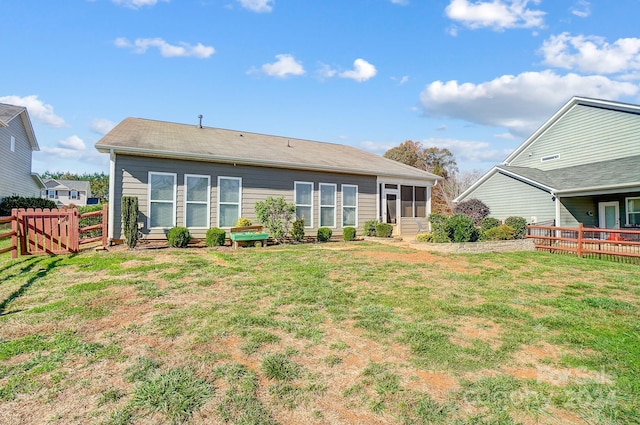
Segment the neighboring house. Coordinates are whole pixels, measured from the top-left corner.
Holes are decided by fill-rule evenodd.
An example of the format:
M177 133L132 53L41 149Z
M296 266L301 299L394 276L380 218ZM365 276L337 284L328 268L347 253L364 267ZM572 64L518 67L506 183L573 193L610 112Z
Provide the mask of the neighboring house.
M39 148L28 113L24 107L0 103L0 199L13 195L28 197L39 197L44 185L38 174L32 172L32 151L39 151Z
M490 208L491 216L501 219L511 216L522 216L532 223L554 224L573 227L582 222L586 226L603 228L640 227L640 106L611 101L574 97L507 158L503 164L495 167L457 198L456 202L474 198L480 199Z
M55 202L60 206L67 206L72 204L78 206L87 206L87 198L91 197L89 181L68 180L60 179L48 179L44 181L46 188L43 197L51 200Z
M121 231L121 196L137 196L139 201L140 219L144 226L143 233L152 238L164 238L167 230L175 225L188 227L194 237L203 237L210 227L231 228L240 216L255 220L254 204L271 196L284 196L287 202L296 203L298 217L304 217L307 235L315 235L319 227L331 227L334 234L341 234L344 227L351 226L362 229L365 220L378 219L392 224L397 235L416 235L418 227L416 217L424 222L430 211L431 188L440 178L424 171L348 146L237 131L133 118L127 118L97 142L96 148L101 152L110 154L110 237L117 240L123 238Z

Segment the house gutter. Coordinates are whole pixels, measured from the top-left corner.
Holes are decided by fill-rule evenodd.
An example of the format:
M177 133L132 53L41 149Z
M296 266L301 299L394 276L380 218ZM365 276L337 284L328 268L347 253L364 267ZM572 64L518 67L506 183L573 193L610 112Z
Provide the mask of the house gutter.
M554 191L559 194L569 194L573 193L577 194L591 192L605 191L621 189L627 188L640 187L640 182L634 182L630 183L620 184L617 185L597 186L582 188L565 189L561 190Z

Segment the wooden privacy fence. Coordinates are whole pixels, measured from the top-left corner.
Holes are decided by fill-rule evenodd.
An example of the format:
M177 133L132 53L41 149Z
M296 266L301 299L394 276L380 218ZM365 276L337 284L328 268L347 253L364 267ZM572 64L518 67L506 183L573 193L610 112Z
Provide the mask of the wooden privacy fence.
M586 228L580 223L578 228L570 227L542 226L533 225L529 226L528 237L534 239L537 250L550 252L575 254L579 257L592 257L627 262L640 263L640 230Z
M0 234L0 240L11 237L11 246L0 250L1 253L12 251L12 258L17 258L18 248L22 255L43 254L61 254L78 252L81 245L96 242L102 242L102 246L107 246L108 206L104 204L102 210L98 211L80 214L76 208L46 209L13 209L11 217L0 217L0 223L11 223L11 232ZM79 227L83 221L96 221L101 218L100 223Z

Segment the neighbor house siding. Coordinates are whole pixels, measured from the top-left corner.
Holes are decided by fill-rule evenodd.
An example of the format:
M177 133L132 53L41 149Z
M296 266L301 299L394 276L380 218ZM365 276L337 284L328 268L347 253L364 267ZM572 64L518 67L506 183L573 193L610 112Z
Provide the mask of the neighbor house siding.
M315 235L319 221L319 183L336 183L339 192L342 184L358 185L358 222L360 227L366 220L376 218L376 177L283 169L192 161L187 161L117 155L115 166L116 172L114 179L115 187L114 198L115 217L121 217L121 199L122 195L138 197L140 214L139 221L147 223L148 203L148 172L177 173L176 225L184 226L184 184L185 174L194 174L211 177L211 204L210 217L211 227L217 227L218 219L217 202L218 198L217 177L238 177L242 179L241 216L256 222L254 207L256 202L265 200L269 196L277 197L284 196L287 202L294 203L294 181L314 182L314 201L313 222L315 227L305 229L308 235ZM338 191L336 210L336 227L342 229L341 197ZM160 229L142 230L151 238L164 238L164 231ZM121 239L120 228L122 224L115 222L113 239ZM192 233L194 237L200 238L204 237L206 230L194 229Z
M490 216L502 220L510 216L522 216L529 222L543 222L555 220L555 206L550 193L497 172L464 198L464 200L477 198L483 201L490 209Z
M15 194L27 197L40 197L41 193L41 189L34 179L31 174L32 156L32 149L30 144L20 116L10 120L7 127L0 127L0 199ZM11 152L11 136L15 137L15 149Z
M616 111L583 105L576 105L556 122L543 134L519 154L509 165L536 168L544 171L637 155L640 144L640 115L628 112ZM559 154L559 159L541 162L541 158Z

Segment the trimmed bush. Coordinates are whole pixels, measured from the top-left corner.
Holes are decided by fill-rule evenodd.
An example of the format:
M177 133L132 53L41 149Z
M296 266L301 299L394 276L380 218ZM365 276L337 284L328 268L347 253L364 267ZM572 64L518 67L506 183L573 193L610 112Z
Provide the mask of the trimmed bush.
M505 219L504 224L509 226L514 229L514 239L520 239L525 238L528 232L527 222L525 218L517 216L512 216Z
M57 204L53 201L49 199L30 197L23 197L15 195L3 198L0 204L0 216L11 216L11 209L26 209L30 208L37 209L58 209Z
M182 248L186 247L191 239L190 231L185 227L177 226L170 229L167 233L167 238L169 246L173 247Z
M379 237L387 238L392 236L393 228L393 226L387 223L379 223L377 224L376 225L376 236Z
M490 229L498 227L500 225L500 221L498 219L491 217L486 217L481 220L480 224L480 228L482 231L486 231Z
M138 197L123 196L121 200L122 206L122 220L123 232L126 244L129 249L134 249L137 244L138 238L138 227L137 220L139 211L138 206Z
M431 226L432 236L432 242L437 243L446 243L451 242L446 226L447 222L449 218L447 216L440 214L430 214L428 217Z
M304 223L304 218L302 217L293 222L292 227L291 235L293 239L297 242L299 242L303 241L305 236Z
M378 220L372 219L374 220L369 220L365 221L364 226L364 235L367 236L371 236L375 237L376 235L376 225L378 224Z
M252 223L250 219L243 217L242 217L238 219L238 220L235 227L243 227L252 226Z
M213 227L209 229L206 233L206 237L205 242L207 247L222 246L225 244L226 236L226 231L222 229Z
M488 206L478 199L470 199L459 203L455 206L454 211L455 214L463 214L467 216L473 220L474 225L479 226L482 220L483 219L489 216L490 210Z
M326 227L320 227L317 232L317 240L320 242L326 242L330 240L332 236L332 231L330 228Z
M446 228L448 235L450 241L459 243L462 242L472 242L476 241L478 237L478 233L473 221L471 218L464 214L455 214L448 219L446 223Z
M433 238L433 234L429 233L421 233L416 235L416 241L419 242L434 242Z
M356 234L356 229L353 227L345 227L343 230L343 237L344 241L351 241L355 240Z
M497 227L494 227L484 232L486 240L492 240L490 241L501 240L510 240L514 239L514 229L510 226L504 224Z

